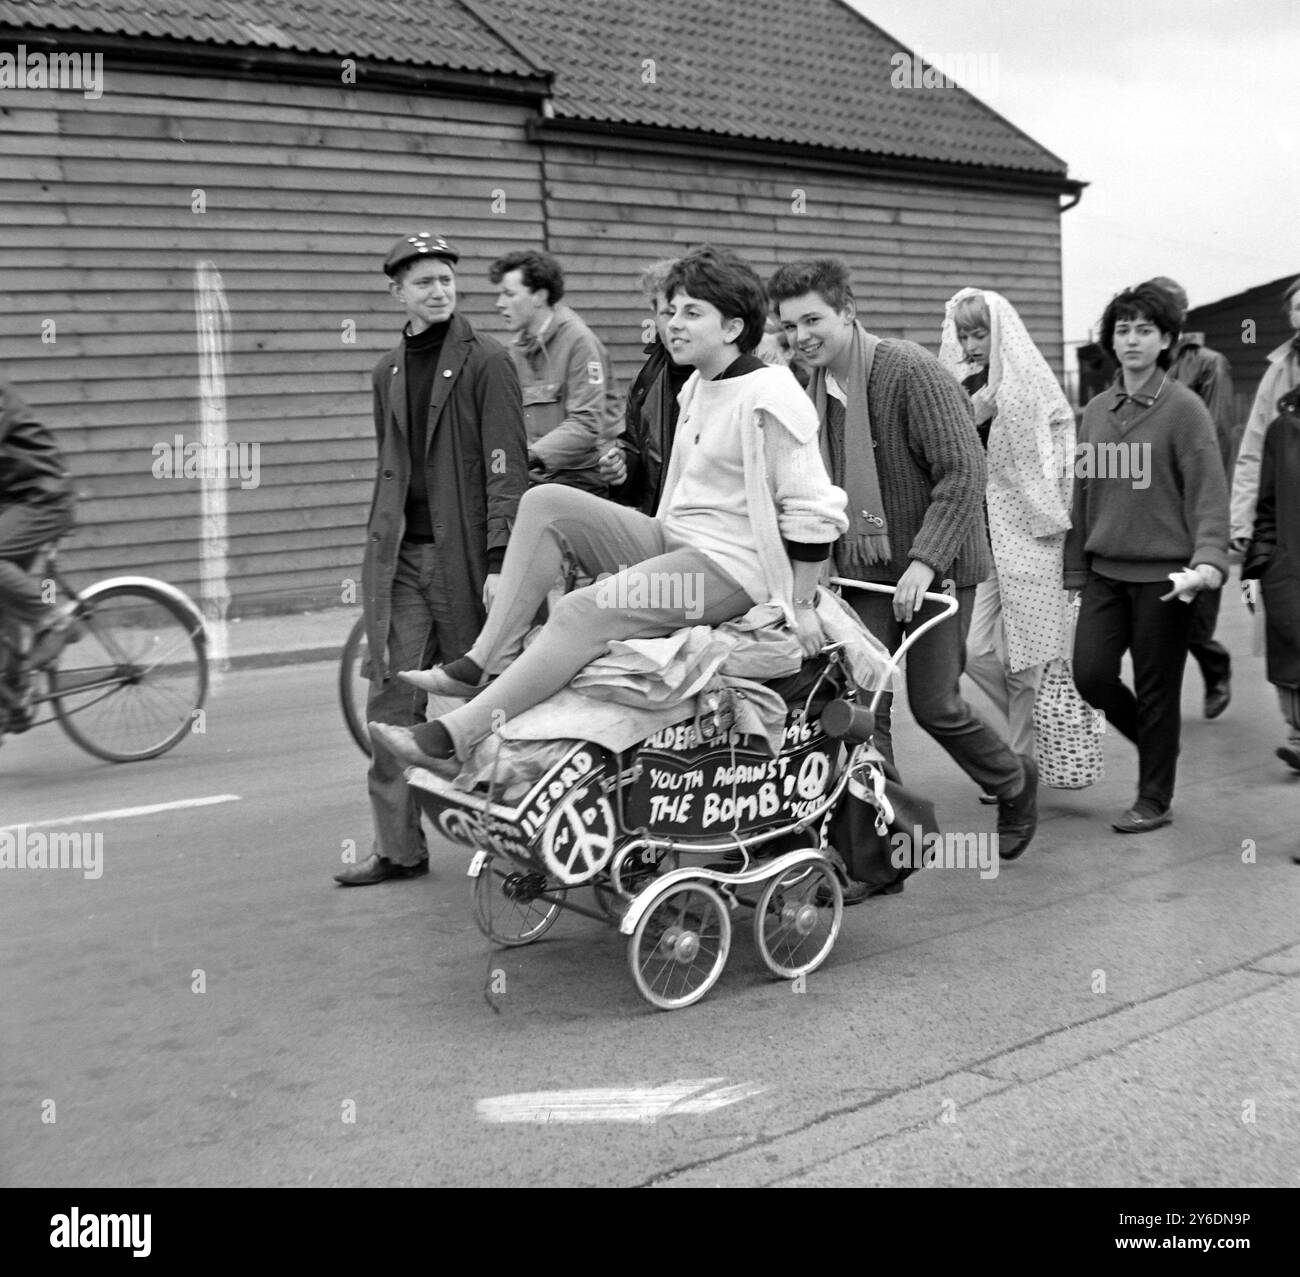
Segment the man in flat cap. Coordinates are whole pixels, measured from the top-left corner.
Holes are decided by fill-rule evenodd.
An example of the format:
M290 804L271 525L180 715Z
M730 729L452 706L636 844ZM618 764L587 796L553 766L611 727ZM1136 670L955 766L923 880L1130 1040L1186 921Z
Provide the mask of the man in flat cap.
M425 694L397 677L398 672L454 661L469 649L483 625L521 495L528 485L527 448L519 379L507 350L455 313L457 250L443 237L424 231L397 240L384 261L390 292L408 316L401 343L377 362L372 375L378 466L367 532L363 588L372 677L366 719L405 727L423 721ZM368 775L375 834L372 855L335 876L342 885L366 885L427 873L427 854L417 812L403 778L403 765L387 750L375 750Z

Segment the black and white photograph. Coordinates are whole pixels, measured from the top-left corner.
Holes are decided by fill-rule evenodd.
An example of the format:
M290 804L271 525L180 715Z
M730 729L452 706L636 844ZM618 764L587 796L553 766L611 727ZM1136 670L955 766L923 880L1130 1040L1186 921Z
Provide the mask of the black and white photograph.
M0 0L0 1183L35 1264L83 1247L172 1264L210 1245L186 1221L215 1190L641 1188L1046 1189L1051 1231L1079 1229L1081 1251L1263 1249L1300 1170L1300 12L1290 0L1046 0L979 7L947 0ZM323 1244L404 1195L334 1201L302 1193ZM876 1208L928 1231L952 1195L893 1193Z

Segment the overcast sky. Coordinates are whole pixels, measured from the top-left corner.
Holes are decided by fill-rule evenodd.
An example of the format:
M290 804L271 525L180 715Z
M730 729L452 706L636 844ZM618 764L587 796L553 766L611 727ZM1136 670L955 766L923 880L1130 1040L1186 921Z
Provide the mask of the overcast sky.
M853 6L902 44L929 56L990 54L990 82L975 89L976 96L1068 163L1070 176L1090 183L1079 205L1063 215L1064 338L1084 339L1114 291L1159 273L1181 281L1196 306L1285 275L1300 275L1300 0L904 0L850 0Z

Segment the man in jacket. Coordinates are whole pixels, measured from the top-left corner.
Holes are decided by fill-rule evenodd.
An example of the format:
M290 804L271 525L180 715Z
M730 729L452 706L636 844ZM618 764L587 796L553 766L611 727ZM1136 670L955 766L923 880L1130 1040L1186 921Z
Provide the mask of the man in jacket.
M608 481L601 472L600 460L622 427L623 405L605 347L573 310L560 302L565 290L563 271L555 257L540 250L517 250L493 262L488 275L499 291L496 308L515 338L509 349L521 384L532 484L555 482L603 495L608 494Z
M1204 333L1181 333L1172 351L1168 371L1170 378L1187 386L1202 399L1214 422L1226 479L1231 483L1235 448L1234 394L1230 363L1224 355L1204 345ZM1187 650L1200 667L1205 684L1204 717L1214 720L1227 709L1231 696L1231 658L1227 649L1214 638L1222 594L1219 590L1201 590L1191 604L1193 622ZM1189 299L1183 287L1169 277L1157 277L1149 282L1167 293L1178 311L1180 327L1186 320Z
M423 232L398 240L383 263L392 294L408 315L402 342L375 365L372 376L378 463L364 564L364 607L372 673L367 720L409 726L424 719L425 694L397 678L398 672L443 663L465 653L481 630L521 495L529 481L519 381L507 351L455 313L457 250L442 237ZM400 763L385 749L374 750L368 779L375 833L372 855L335 876L342 885L365 885L427 873L427 856L417 810L410 798Z
M23 704L25 687L24 674L56 654L68 635L76 605L46 598L29 570L38 550L62 536L73 523L73 495L71 482L54 439L12 387L0 381L0 618L11 652L17 652L21 625L31 628L34 639L21 668L0 669L0 715L7 719L8 730L20 730L31 722Z

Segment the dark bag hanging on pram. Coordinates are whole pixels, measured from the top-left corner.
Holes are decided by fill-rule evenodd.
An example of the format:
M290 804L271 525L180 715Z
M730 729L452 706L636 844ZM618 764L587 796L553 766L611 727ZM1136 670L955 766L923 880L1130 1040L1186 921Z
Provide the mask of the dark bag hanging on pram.
M871 895L901 893L905 879L921 866L926 834L939 835L934 804L903 786L894 767L878 757L872 767L851 778L829 824L829 842L842 858L850 878L871 887Z

